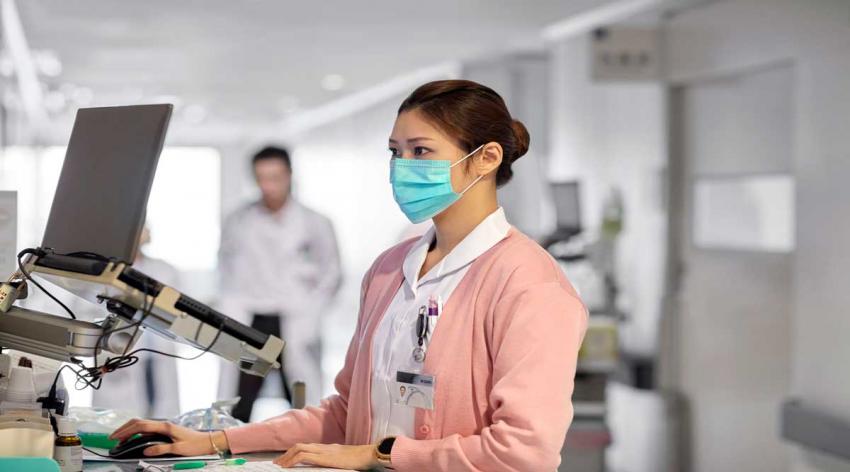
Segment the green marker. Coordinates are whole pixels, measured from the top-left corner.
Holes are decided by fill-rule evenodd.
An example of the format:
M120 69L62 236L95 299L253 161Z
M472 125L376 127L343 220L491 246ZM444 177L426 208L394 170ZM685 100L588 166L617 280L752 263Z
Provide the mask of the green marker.
M172 470L187 470L203 468L208 465L219 465L236 466L245 464L248 459L240 458L235 458L218 461L209 462L203 461L195 461L181 462L177 463L172 466Z

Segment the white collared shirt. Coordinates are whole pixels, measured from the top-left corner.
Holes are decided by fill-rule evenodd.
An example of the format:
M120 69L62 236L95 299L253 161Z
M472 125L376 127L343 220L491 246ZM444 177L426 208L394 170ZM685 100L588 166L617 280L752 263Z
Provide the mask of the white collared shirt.
M426 306L432 297L440 301L440 309L466 274L472 262L507 236L510 226L505 217L504 211L501 207L486 218L420 280L419 274L435 234L434 228L429 229L413 246L403 262L404 281L391 302L375 333L373 340L371 391L372 420L372 441L375 442L385 437L403 435L414 438L414 428L415 408L396 404L393 400L397 397L395 383L397 371L421 373L423 364L413 360L413 351L419 345L415 330L420 307ZM429 317L431 335L439 318ZM427 350L428 338L423 347Z
M222 235L219 258L222 281L221 299L231 311L227 314L247 323L251 322L251 313L279 313L284 316L317 318L327 301L332 299L340 285L341 272L336 237L330 220L290 197L284 207L276 211L269 210L259 202L248 205L230 214L222 226Z

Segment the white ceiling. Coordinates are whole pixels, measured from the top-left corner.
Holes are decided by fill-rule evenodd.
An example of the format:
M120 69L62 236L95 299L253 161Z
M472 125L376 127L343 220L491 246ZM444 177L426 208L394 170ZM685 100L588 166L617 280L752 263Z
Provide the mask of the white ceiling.
M577 13L605 5L610 0L464 0L394 1L318 0L314 1L254 0L150 0L140 1L76 0L18 0L20 16L31 50L54 50L63 67L58 77L41 77L50 91L64 90L70 98L74 89L90 89L90 103L84 93L77 93L77 101L69 100L64 112L55 114L55 126L67 135L74 109L80 104L95 106L150 102L175 96L180 107L172 123L171 135L199 135L191 130L217 130L211 138L234 137L279 123L286 114L310 109L399 76L442 63L538 45L542 28ZM327 91L320 84L327 74L340 74L346 82L340 91ZM202 122L192 125L185 114L205 115Z

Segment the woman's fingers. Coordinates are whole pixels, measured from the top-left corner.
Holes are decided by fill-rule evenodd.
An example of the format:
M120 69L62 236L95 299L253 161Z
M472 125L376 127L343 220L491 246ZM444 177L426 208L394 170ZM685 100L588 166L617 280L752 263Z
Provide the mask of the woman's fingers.
M327 460L324 464L321 459L324 458L329 459L329 457L321 454L313 453L302 451L293 459L291 466L301 463L306 464L322 466L329 465L333 465L331 460Z
M288 449L286 453L275 460L274 463L284 467L290 467L302 462L319 465L323 454L327 453L329 449L329 445L315 444L297 444Z
M289 463L290 459L296 454L300 451L300 444L296 444L288 449L285 453L277 458L273 462L278 465L285 467L284 464Z
M165 454L172 453L174 444L162 444L160 445L152 446L144 449L143 454L146 456L157 456Z
M299 451L286 458L282 458L279 462L275 461L276 464L282 467L291 467L303 462L315 464L315 462L310 462L310 460L317 460L319 454L306 452L307 451Z
M130 427L134 424L141 420L137 419L139 418L135 418L128 421L116 429L109 437L111 439L117 439L121 435L123 431Z
M136 420L133 422L129 423L113 433L110 438L123 441L137 433L156 433L170 435L171 429L171 424L164 422L140 420Z
M284 454L276 459L274 463L283 467L291 467L301 463L310 464L323 467L341 468L363 470L374 468L378 465L373 457L373 445L351 446L333 444L329 445L317 444L297 444L291 448Z
M298 462L292 462L294 457L295 457L303 451L310 445L307 444L296 444L291 447L281 456L277 458L274 462L276 464L285 467L296 464Z

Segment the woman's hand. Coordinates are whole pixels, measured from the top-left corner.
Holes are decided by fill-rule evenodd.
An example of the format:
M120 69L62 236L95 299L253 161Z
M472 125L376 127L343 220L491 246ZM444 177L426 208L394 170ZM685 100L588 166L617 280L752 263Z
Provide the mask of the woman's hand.
M167 422L133 419L118 428L110 435L110 439L116 439L122 442L130 438L135 434L156 433L167 435L172 438L173 443L153 446L147 448L142 452L146 456L155 456L169 453L184 456L191 456L211 454L215 452L208 432L199 432ZM222 431L212 432L212 438L219 450L228 450L227 438Z
M297 444L287 450L286 453L274 460L275 464L284 467L291 467L299 463L310 464L322 467L363 470L367 470L380 467L374 455L374 445L355 446L332 444L328 445L322 444Z

